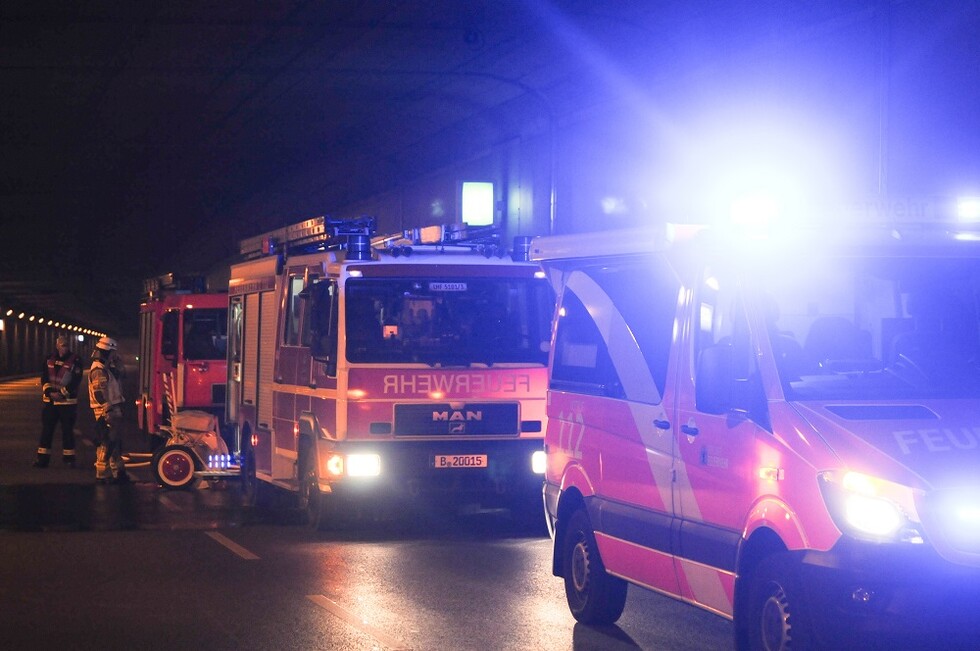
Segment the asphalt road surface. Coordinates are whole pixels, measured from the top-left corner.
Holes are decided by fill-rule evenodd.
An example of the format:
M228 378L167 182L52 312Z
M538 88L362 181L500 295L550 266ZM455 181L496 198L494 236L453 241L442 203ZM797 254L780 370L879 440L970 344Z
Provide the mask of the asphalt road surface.
M30 379L0 382L0 649L230 649L601 650L652 649L706 651L732 648L730 622L632 586L626 610L616 627L592 628L576 624L566 608L561 580L550 575L550 540L537 529L519 525L505 512L454 513L442 510L409 512L390 519L364 522L340 533L317 534L304 527L288 509L245 508L235 483L219 483L191 491L167 491L155 485L147 468L133 468L134 485L106 486L94 484L91 413L84 406L79 413L79 468L61 468L59 436L51 468L31 468L39 427L39 384ZM137 436L134 419L125 443L129 452L145 451L148 443Z

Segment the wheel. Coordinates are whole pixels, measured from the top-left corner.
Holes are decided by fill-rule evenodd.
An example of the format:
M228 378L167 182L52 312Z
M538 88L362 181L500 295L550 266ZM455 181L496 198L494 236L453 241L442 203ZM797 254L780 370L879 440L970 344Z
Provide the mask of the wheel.
M573 513L564 532L562 547L562 574L564 579L566 598L571 612L575 619L584 624L611 624L619 618L624 610L627 593L626 582L607 573L602 562L589 518L585 510L581 508Z
M187 489L195 485L195 461L192 452L183 445L173 445L160 448L154 453L152 465L154 475L157 481L167 489Z
M330 529L334 524L329 501L319 489L318 478L312 445L305 443L301 444L299 458L299 488L297 506L302 512L307 525L315 531L324 531Z
M744 626L748 634L749 648L755 651L796 651L813 648L812 634L803 602L798 569L794 560L785 553L779 553L762 560L749 578L748 597L745 613L746 621L742 623L736 622L736 626Z
M261 482L257 479L255 457L254 451L250 444L243 444L241 465L240 474L241 472L240 485L242 493L242 502L244 506L254 507L259 505L261 501Z

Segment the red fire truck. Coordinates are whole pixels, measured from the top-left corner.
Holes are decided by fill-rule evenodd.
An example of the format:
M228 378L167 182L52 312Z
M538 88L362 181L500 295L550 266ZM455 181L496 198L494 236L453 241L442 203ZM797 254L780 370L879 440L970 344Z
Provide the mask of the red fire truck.
M166 274L144 280L144 298L140 307L139 392L136 402L139 428L146 434L155 435L171 424L171 405L178 410L197 410L210 412L219 418L223 418L227 375L226 356L227 326L227 293L209 291L204 277Z
M232 266L229 288L228 421L237 428L241 443L243 483L249 496L267 484L294 492L312 527L327 528L377 496L386 505L398 498L432 492L452 496L453 500L503 501L540 512L543 460L546 366L554 304L554 293L538 265L505 255L496 233L437 226L385 237L375 236L373 219L335 221L321 217L242 241L243 262Z

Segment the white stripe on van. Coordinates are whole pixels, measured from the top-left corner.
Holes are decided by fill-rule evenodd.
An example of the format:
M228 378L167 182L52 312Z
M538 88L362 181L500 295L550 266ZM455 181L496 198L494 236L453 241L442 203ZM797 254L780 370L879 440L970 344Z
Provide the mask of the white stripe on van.
M625 391L627 399L652 404L660 404L661 396L651 374L631 332L621 314L607 294L587 275L580 271L574 271L569 276L566 288L574 292L587 308L604 340L614 367Z

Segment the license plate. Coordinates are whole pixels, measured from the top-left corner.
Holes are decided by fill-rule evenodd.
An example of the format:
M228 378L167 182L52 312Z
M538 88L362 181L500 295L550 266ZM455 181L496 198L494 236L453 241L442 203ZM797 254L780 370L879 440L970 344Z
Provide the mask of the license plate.
M488 455L482 454L469 454L465 455L435 455L434 460L434 467L437 469L454 468L486 468L488 465Z

